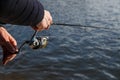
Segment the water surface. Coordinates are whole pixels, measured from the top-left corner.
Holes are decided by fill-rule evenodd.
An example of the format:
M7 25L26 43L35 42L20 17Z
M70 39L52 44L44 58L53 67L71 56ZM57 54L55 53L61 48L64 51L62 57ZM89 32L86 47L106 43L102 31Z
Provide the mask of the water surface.
M119 29L120 21L120 5L119 7L120 1L118 0L66 0L41 0L41 3L44 5L45 9L49 10L51 13L53 17L54 22L63 23L79 24L84 25L82 26L62 26L52 25L50 29L47 31L40 32L38 35L42 35L49 36L50 38L48 46L44 49L34 50L30 49L27 45L22 49L20 53L16 58L15 60L14 60L6 66L4 68L1 64L0 67L0 80L120 80L120 75L119 77L120 71L120 37L120 27ZM25 40L30 38L33 33L33 31L30 27L7 25L6 27L10 33L14 36L18 43L18 47ZM98 28L93 28L90 26L94 26ZM83 26L89 26L87 27L83 27Z

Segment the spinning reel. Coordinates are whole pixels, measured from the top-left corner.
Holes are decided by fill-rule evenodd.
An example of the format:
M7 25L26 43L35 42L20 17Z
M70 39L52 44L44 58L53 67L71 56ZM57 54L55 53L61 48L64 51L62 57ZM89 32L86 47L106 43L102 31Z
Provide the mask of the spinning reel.
M47 46L48 42L48 40L49 38L45 36L36 37L38 36L36 36L37 32L38 31L35 31L30 40L26 40L20 47L18 51L18 53L19 53L22 47L26 44L28 44L30 48L35 49L45 48Z

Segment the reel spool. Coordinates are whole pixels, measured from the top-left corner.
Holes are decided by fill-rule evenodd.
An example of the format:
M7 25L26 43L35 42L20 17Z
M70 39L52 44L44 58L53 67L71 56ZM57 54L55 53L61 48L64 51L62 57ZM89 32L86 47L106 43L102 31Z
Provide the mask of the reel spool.
M43 36L44 37L34 37L31 41L27 41L27 43L30 47L30 48L34 49L45 48L46 47L48 42L48 38Z

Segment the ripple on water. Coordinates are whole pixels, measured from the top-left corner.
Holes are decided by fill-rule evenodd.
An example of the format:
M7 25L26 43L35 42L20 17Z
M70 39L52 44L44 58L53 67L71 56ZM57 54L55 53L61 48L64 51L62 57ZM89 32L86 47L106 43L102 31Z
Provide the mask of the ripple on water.
M101 73L107 77L108 79L117 80L118 80L116 76L115 76L111 73L105 70L101 70Z

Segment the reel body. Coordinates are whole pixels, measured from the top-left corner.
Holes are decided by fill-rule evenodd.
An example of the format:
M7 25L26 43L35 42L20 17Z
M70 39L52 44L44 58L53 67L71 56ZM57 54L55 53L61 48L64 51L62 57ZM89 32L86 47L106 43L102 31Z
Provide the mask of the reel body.
M24 42L23 43L19 48L18 52L16 53L19 53L22 47L26 44L28 44L30 48L35 49L45 48L47 46L49 37L45 36L36 37L37 31L35 31L30 40L27 40Z
M27 43L30 47L30 48L34 49L45 48L47 46L48 42L48 37L43 37L45 36L41 37L34 37L31 41L27 41Z

